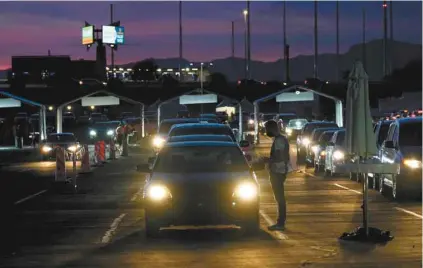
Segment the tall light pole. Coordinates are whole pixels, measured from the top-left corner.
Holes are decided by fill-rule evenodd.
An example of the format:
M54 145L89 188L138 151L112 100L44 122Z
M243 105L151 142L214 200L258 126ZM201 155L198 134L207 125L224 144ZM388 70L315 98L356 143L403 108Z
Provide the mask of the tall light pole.
M289 78L289 70L287 55L286 51L287 45L286 26L286 1L284 1L283 4L283 43L284 55L283 57L285 65L285 74L284 81L287 81Z
M183 50L182 33L182 1L179 1L179 63L178 67L179 71L179 79L181 82L181 75L182 77L181 68L183 56Z
M247 27L248 29L247 22L247 17L249 16L248 11L246 8L244 11L243 9L244 23L244 43L245 61L245 80L248 80L249 69L248 52L248 32Z
M362 28L363 26L362 33L362 59L364 68L367 72L367 63L366 46L366 12L365 8L363 8L362 13Z
M393 26L394 28L393 21L393 1L391 0L389 9L390 13L389 19L390 21L390 38L389 47L390 63L389 61L390 72L392 72L394 68L394 66L395 54L393 49L394 47L394 35L393 30L394 32Z
M318 4L317 0L315 0L314 3L314 69L313 76L316 80L318 77L318 19Z
M231 24L231 56L233 60L235 57L235 32L234 21L232 21Z
M251 79L251 26L250 19L251 15L250 8L250 1L248 0L247 3L247 35L248 47L247 51L248 63L248 79Z
M383 46L383 75L384 77L387 76L388 72L387 61L387 10L388 4L387 6L387 1L384 1L383 4Z
M339 29L339 1L336 1L336 69L336 81L339 82L340 76L340 48Z
M111 68L113 77L113 79L115 75L114 68L114 49L115 48L111 47ZM110 22L112 25L114 21L113 14L114 16L113 4L110 4Z

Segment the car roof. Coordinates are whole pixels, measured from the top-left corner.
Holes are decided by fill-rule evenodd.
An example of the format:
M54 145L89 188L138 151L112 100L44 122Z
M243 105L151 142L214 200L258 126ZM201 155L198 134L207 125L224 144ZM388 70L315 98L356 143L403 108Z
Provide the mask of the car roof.
M320 127L322 128L318 127L320 128L316 128L312 131L315 132L320 131L324 130L322 131L329 130L333 130L331 129L335 130L339 128L337 127Z
M229 135L225 135L207 134L196 134L192 135L174 136L170 137L170 139L174 139L180 141L189 141L192 139L199 139L204 138L205 140L203 141L206 141L208 139L217 139L223 141L228 140L232 141L232 139Z
M217 123L189 123L187 124L177 124L172 127L173 128L230 128L226 125Z
M94 124L117 124L121 123L121 121L115 120L116 121L111 121L97 122Z
M180 142L166 143L165 147L170 147L172 148L177 147L238 147L238 146L235 142L219 141L182 141L184 142Z
M306 123L306 125L311 125L326 124L336 124L335 122L323 121L314 121Z
M295 115L296 117L296 114L294 113L278 113L278 115Z
M74 135L74 133L66 132L62 132L64 133L51 133L47 135L52 136L61 136L70 135Z
M420 116L418 117L411 117L403 118L395 119L401 124L406 123L421 122L422 122L422 117Z
M161 121L161 123L165 123L170 122L170 123L185 122L195 122L200 120L197 118L173 118L171 119L165 119Z

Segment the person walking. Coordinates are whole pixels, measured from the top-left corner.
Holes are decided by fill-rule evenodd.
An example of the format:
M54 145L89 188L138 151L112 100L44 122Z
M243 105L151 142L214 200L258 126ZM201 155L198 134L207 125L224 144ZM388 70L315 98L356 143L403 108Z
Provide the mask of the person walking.
M265 123L265 128L267 136L273 137L273 142L271 147L270 156L269 158L264 158L268 164L269 170L269 176L274 196L278 206L278 218L276 224L268 227L269 231L273 231L277 230L281 231L285 229L286 213L286 203L285 196L284 185L288 171L289 161L289 144L288 140L285 136L281 135L279 127L276 121L270 120Z

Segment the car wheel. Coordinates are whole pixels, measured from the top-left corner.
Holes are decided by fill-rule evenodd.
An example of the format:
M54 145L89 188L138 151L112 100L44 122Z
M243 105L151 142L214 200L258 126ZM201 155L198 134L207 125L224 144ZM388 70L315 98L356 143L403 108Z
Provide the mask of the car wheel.
M401 200L405 198L405 193L403 189L400 189L402 188L398 186L397 177L396 175L393 175L392 193L392 195L393 199L397 200Z
M241 227L241 231L243 235L253 235L258 233L260 229L260 221L259 214L257 211L256 213L252 218L248 219L242 221L239 225Z
M145 225L145 234L147 238L158 238L160 235L160 228L161 226L158 220L156 220L147 216L147 212L146 214Z

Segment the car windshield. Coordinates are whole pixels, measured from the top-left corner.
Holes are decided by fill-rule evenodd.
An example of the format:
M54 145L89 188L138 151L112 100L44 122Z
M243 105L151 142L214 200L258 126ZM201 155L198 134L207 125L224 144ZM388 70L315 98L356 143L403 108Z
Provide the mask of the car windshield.
M293 128L302 128L308 121L305 119L293 119L295 120L290 120L288 124L288 127Z
M388 132L390 124L386 123L382 123L380 127L377 139L378 139L378 145L381 145L383 142L387 137Z
M74 142L75 140L75 139L74 135L60 135L54 134L56 135L49 135L47 139L48 142Z
M173 136L169 138L168 142L172 142L191 141L224 141L231 142L233 141L231 137L226 135L188 135L186 136Z
M169 136L176 136L195 135L209 134L212 135L227 135L234 139L235 141L235 137L232 131L229 127L209 127L203 126L205 127L194 127L190 128L186 127L173 129Z
M343 132L339 132L337 136L336 143L336 145L343 146L345 141L345 131L341 131Z
M96 122L94 125L94 127L102 127L100 128L106 127L113 128L117 128L119 124L119 122Z
M400 128L399 137L399 146L422 146L422 123L421 121L419 122L410 122L402 124L401 124Z
M330 129L322 128L317 128L319 129L315 129L312 133L312 137L311 140L314 141L318 141L322 133L329 130Z
M337 124L333 123L323 122L319 123L315 123L306 125L305 126L303 130L303 135L310 135L314 129L319 128L334 127L338 127Z
M197 147L165 147L160 153L155 164L154 169L155 172L171 173L190 173L197 172L201 173L210 172L237 172L248 171L249 168L243 155L239 148L235 147L230 147L224 146L220 147L214 146L199 146Z
M329 131L325 131L327 132L323 132L320 136L319 140L319 144L322 144L323 145L328 143L332 137L334 133L335 132Z

